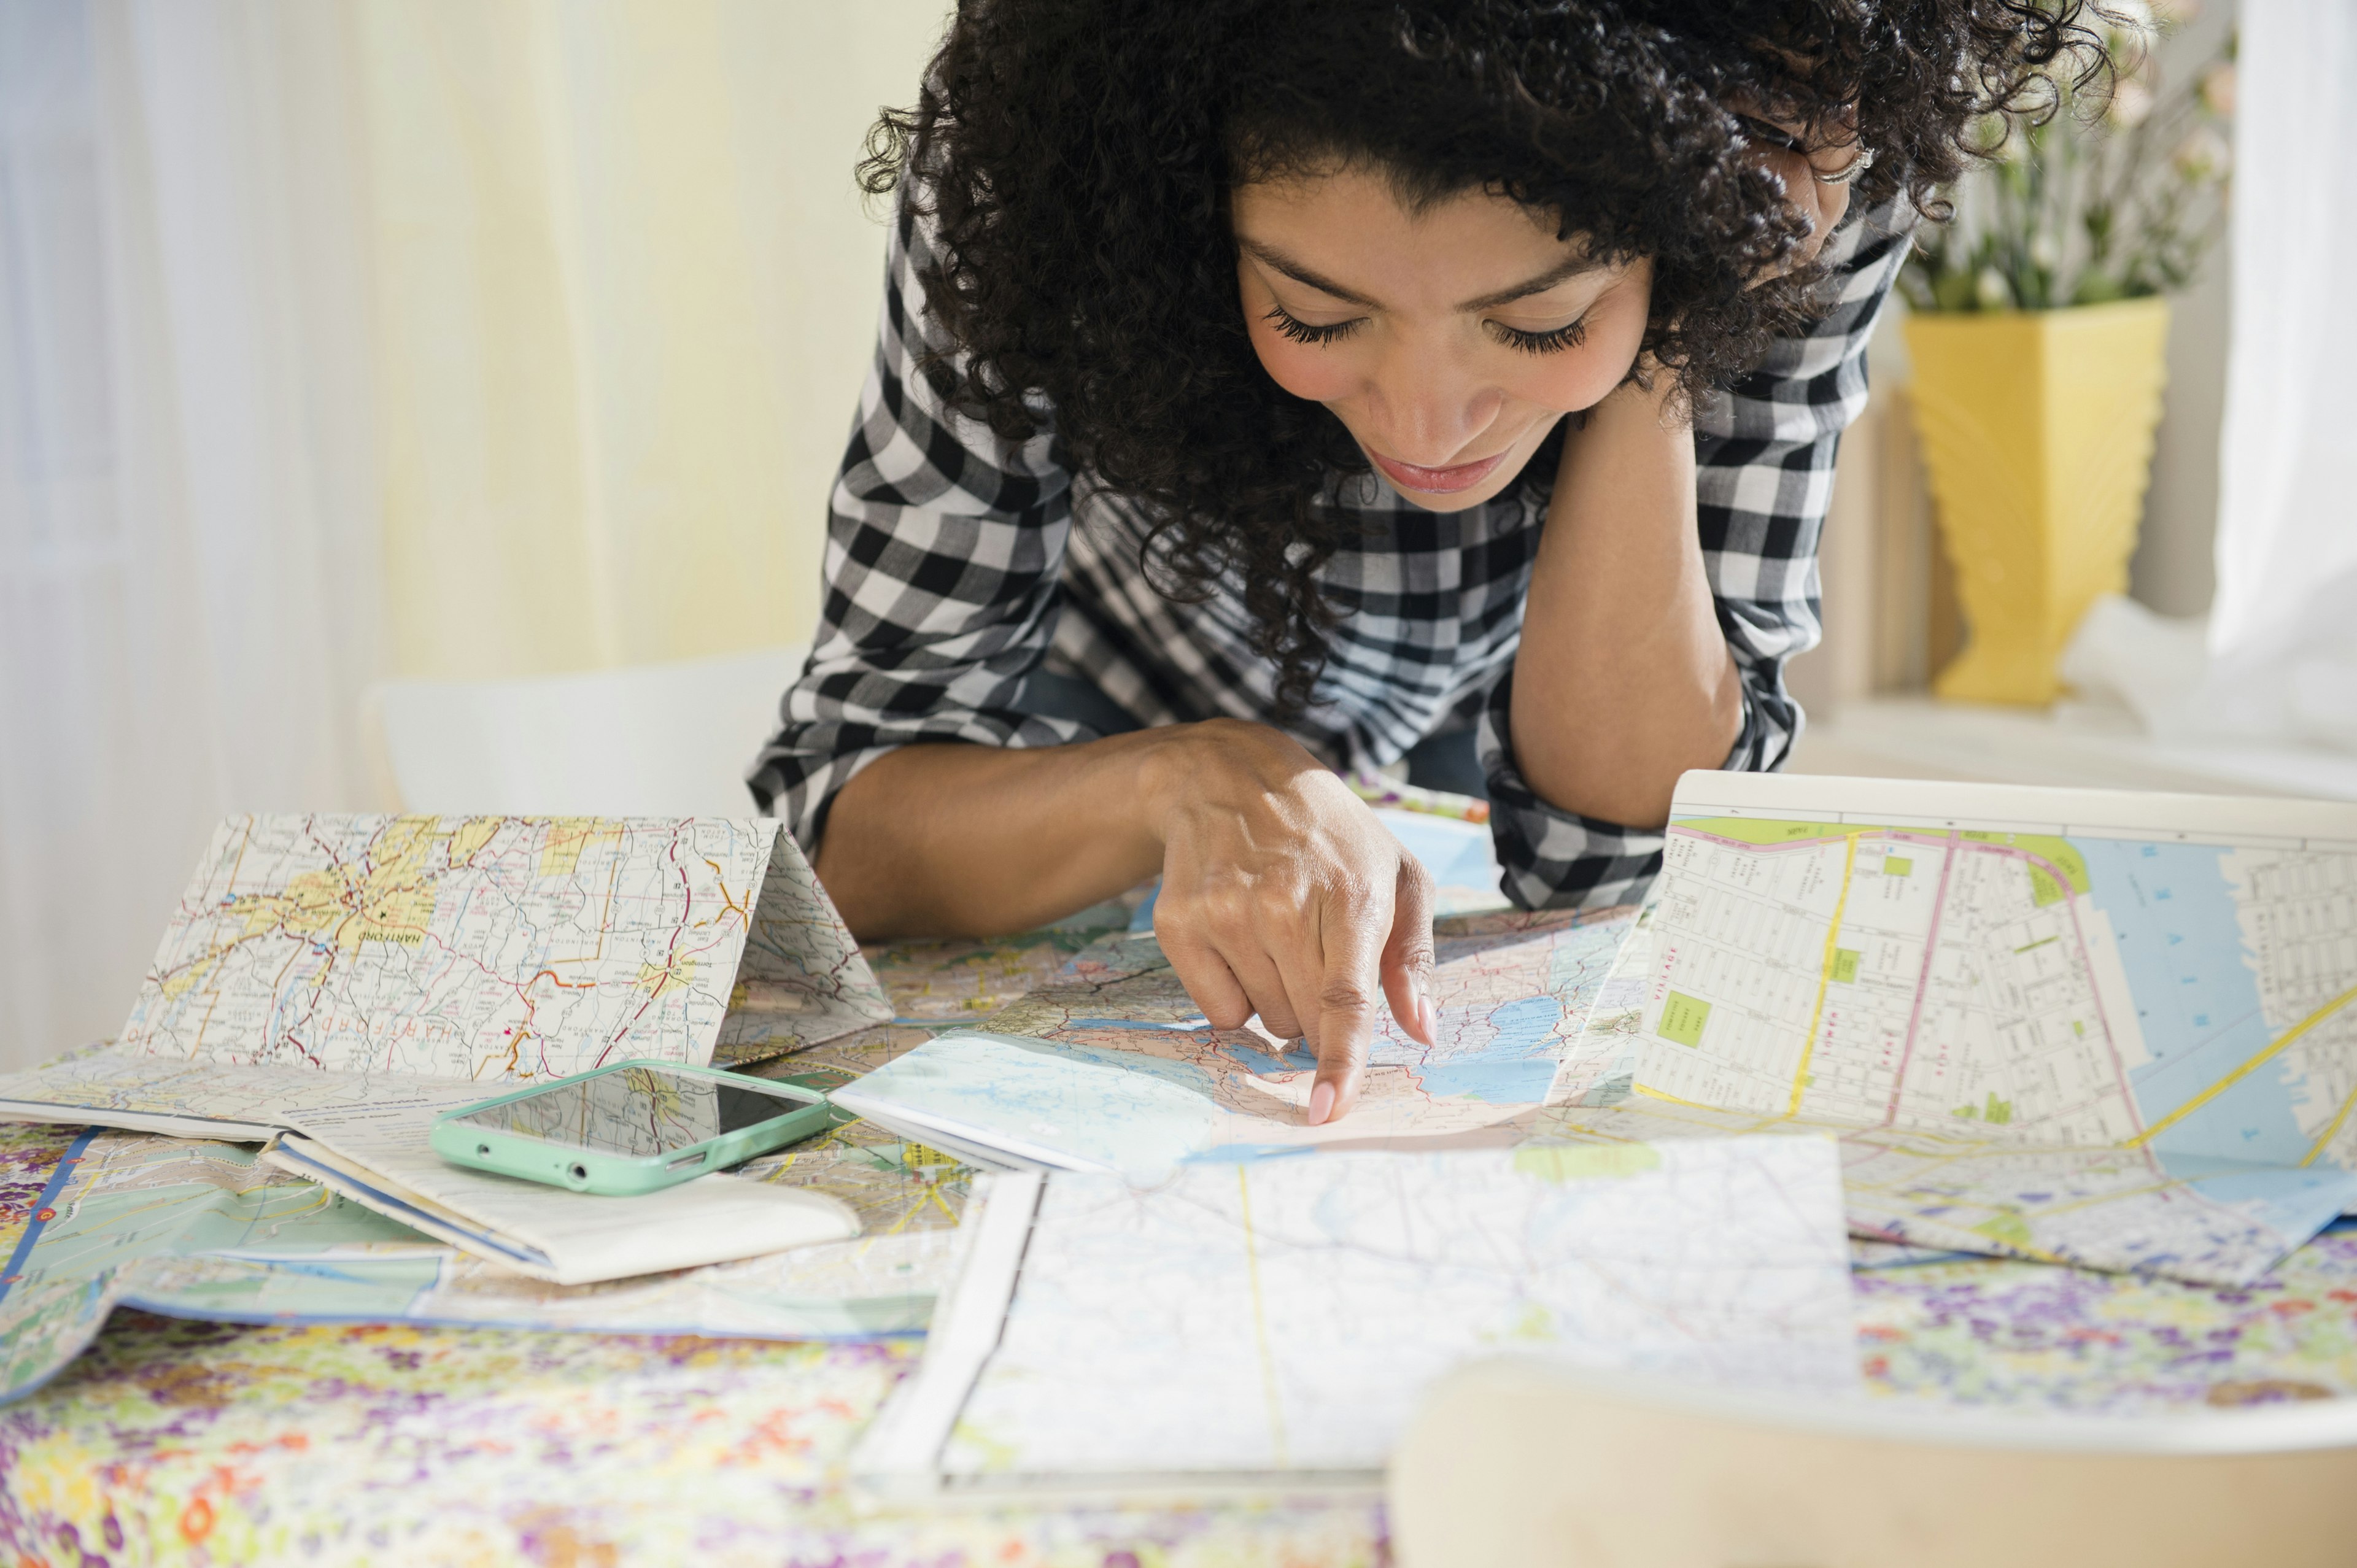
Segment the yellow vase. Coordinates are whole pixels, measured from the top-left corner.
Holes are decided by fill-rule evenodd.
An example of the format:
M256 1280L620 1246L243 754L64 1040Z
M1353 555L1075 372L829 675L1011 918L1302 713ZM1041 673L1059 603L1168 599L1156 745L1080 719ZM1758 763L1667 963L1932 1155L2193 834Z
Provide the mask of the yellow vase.
M1965 649L1932 682L1939 696L1964 701L2043 705L2059 694L2059 656L2094 598L2126 589L2161 408L2169 311L2158 297L2042 312L1910 315L1905 325L1913 373L1910 397L1943 538L1954 571L1967 632Z

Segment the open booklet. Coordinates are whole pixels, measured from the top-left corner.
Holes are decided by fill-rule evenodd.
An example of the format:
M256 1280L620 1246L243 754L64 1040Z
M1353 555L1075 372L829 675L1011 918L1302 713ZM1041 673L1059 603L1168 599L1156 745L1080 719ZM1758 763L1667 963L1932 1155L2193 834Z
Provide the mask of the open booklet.
M197 1319L281 1324L395 1323L790 1339L863 1337L922 1331L947 1269L967 1186L962 1172L920 1158L866 1122L845 1121L817 1139L751 1161L725 1183L691 1183L688 1191L777 1186L830 1200L804 1212L823 1220L848 1207L865 1225L861 1236L613 1282L570 1285L527 1278L508 1256L458 1249L287 1172L247 1144L106 1131L0 1127L0 1148L21 1175L40 1165L24 1155L45 1149L52 1165L39 1196L18 1211L24 1224L0 1278L0 1403L26 1395L59 1372L97 1336L118 1305ZM575 1224L592 1223L600 1205L574 1203Z
M889 1018L889 1003L791 839L770 820L308 815L234 817L219 827L171 922L118 1043L0 1079L0 1117L255 1142L292 1133L270 1156L417 1228L544 1279L572 1283L714 1262L856 1232L856 1219L813 1196L707 1178L650 1197L600 1200L446 1165L425 1146L434 1115L516 1086L632 1058L701 1064L782 1053Z
M1502 1067L1516 1030L1536 1018L1544 1045L1520 1057L1553 1078L1542 1092L1505 1078L1470 1090L1487 1105L1392 1109L1382 1066L1358 1112L1326 1129L1301 1125L1309 1058L1272 1045L1238 1050L1181 1015L1184 995L1154 952L1101 985L1167 991L1161 1035L1074 1015L1085 995L1042 992L993 1020L994 1036L943 1036L839 1096L863 1114L1006 1165L1122 1171L1138 1178L1232 1145L1346 1147L1447 1122L1453 1142L1613 1142L1823 1128L1842 1141L1853 1229L1886 1240L2246 1284L2357 1198L2357 952L2345 935L2357 897L2357 805L1696 771L1680 782L1654 904L1641 922L1607 922L1630 939L1600 987L1579 952L1568 990L1541 916L1505 947L1441 950L1440 997L1466 958L1479 1004L1438 1054L1387 1032L1373 1058L1419 1092L1458 1060Z

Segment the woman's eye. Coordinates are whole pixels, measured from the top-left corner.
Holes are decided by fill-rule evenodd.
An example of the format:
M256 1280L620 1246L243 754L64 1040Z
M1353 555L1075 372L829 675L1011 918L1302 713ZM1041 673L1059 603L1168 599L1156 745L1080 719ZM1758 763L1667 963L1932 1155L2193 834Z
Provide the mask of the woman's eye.
M1557 328L1544 332L1534 332L1513 328L1496 321L1484 322L1499 342L1520 351L1534 354L1553 353L1579 346L1585 338L1585 316Z
M1272 308L1265 317L1285 337L1294 341L1314 345L1328 345L1349 337L1365 323L1364 317L1329 325L1315 325L1304 322L1291 315L1280 306Z

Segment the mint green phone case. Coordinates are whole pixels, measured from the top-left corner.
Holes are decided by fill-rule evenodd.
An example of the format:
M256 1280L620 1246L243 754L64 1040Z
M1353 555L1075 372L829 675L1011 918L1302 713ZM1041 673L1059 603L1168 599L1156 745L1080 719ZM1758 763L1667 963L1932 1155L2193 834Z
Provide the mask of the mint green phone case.
M432 1127L429 1142L437 1154L455 1164L603 1196L632 1196L658 1190L814 1135L849 1114L837 1112L823 1092L802 1086L670 1062L640 1059L618 1063L442 1113ZM518 1129L504 1130L460 1121L588 1080L636 1069L658 1069L663 1074L712 1080L716 1087L745 1088L757 1083L760 1092L806 1103L802 1110L783 1110L778 1117L663 1152L639 1155L603 1151Z

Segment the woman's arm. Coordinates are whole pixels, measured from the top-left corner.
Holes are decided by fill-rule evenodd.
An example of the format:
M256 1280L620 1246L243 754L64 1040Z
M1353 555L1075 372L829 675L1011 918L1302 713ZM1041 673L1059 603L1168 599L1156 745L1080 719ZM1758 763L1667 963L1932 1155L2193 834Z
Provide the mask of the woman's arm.
M854 931L864 937L1020 929L1120 892L1160 872L1154 929L1180 979L1215 1028L1241 1028L1255 1013L1276 1037L1308 1039L1319 1061L1308 1108L1313 1123L1348 1112L1383 1001L1411 1036L1431 1044L1432 887L1426 873L1334 774L1287 736L1266 725L1220 719L1034 750L951 745L911 745L870 762L835 797L815 867Z
M947 351L922 304L929 236L904 209L896 225L877 359L831 506L825 593L813 654L749 779L760 805L787 819L855 932L863 937L1018 931L1122 891L1160 871L1155 929L1179 977L1213 1026L1240 1028L1255 1014L1279 1037L1309 1039L1321 1061L1308 1107L1316 1122L1348 1110L1384 996L1410 1035L1430 1043L1431 886L1426 874L1335 776L1279 731L1223 720L1097 740L1085 725L1028 714L1018 693L1048 646L1071 517L1071 485L1049 430L1012 445L948 406L931 353Z
M1693 431L1679 438L1626 387L1598 407L1587 431L1568 433L1565 463L1534 570L1520 656L1485 712L1483 750L1508 891L1533 908L1627 902L1658 866L1663 819L1680 766L1765 770L1782 766L1802 718L1782 684L1783 661L1814 645L1819 627L1814 559L1840 434L1866 404L1866 344L1910 244L1910 214L1902 199L1858 219L1828 242L1827 313L1805 332L1775 341L1760 368L1696 410ZM1576 717L1558 694L1581 673L1560 657L1576 649L1622 664L1627 703L1592 689ZM1616 749L1598 728L1634 718L1684 735L1694 748L1682 762L1666 746ZM1608 577L1647 553L1666 575L1617 599L1603 582L1582 584L1573 558L1591 557ZM1732 731L1712 731L1701 720L1719 721L1722 661L1732 660L1736 719ZM1692 492L1669 481L1679 461L1691 465ZM1571 617L1593 617L1605 630L1585 639ZM1534 674L1542 689L1534 701L1523 683ZM1707 612L1717 650L1702 639ZM1695 600L1697 572L1707 606Z
M1648 828L1665 822L1675 780L1685 769L1720 766L1743 723L1743 686L1719 625L1697 538L1695 443L1690 424L1673 407L1669 378L1659 377L1655 392L1628 383L1603 400L1567 437L1530 586L1511 701L1512 728L1521 776L1539 797L1557 809L1613 822Z
M1668 377L1656 375L1656 391L1625 383L1568 431L1530 591L1510 711L1523 779L1540 798L1561 811L1642 829L1665 823L1678 774L1723 765L1743 726L1745 689L1718 618L1697 534L1697 481L1694 431ZM1854 145L1835 143L1812 155L1764 145L1753 156L1780 178L1812 230L1794 263L1813 259L1847 211L1848 186L1841 176L1858 154Z

